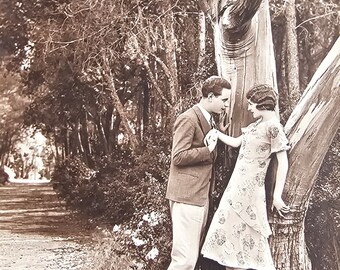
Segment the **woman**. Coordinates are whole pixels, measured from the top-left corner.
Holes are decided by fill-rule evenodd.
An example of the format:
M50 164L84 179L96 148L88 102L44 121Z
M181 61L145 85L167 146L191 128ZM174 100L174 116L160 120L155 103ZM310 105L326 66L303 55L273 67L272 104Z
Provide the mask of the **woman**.
M248 109L257 121L242 129L242 135L236 138L231 137L216 130L218 138L223 142L233 147L241 146L235 168L228 185L222 197L207 234L202 250L203 256L210 258L229 269L275 269L268 242L268 238L271 232L267 217L265 191L265 177L272 154L276 155L278 162L275 187L273 197L273 205L281 216L290 210L281 197L288 168L287 150L290 148L282 126L277 118L274 110L277 102L277 97L272 87L265 85L257 85L247 93Z

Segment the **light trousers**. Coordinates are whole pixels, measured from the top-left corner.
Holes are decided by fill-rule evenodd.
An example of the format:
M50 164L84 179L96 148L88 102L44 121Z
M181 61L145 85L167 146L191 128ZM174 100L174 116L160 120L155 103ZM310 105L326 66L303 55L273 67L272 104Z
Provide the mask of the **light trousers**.
M197 262L203 238L205 227L207 220L209 207L209 203L207 199L207 203L203 207L170 201L170 209L172 221L173 235L173 242L171 256L171 262L167 270L194 270L195 266Z

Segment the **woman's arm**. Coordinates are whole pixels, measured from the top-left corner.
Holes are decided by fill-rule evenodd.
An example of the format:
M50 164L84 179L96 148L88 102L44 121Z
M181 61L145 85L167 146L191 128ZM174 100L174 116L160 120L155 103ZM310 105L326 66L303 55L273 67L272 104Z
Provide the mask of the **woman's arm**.
M221 141L230 146L235 148L240 146L242 141L242 135L238 137L235 138L222 133L223 132L218 131L218 137Z
M281 151L276 153L278 164L276 175L276 179L274 192L273 197L273 205L278 211L281 216L283 216L281 212L286 213L289 211L289 206L286 205L282 199L282 194L284 187L288 170L288 161L287 152L285 151Z

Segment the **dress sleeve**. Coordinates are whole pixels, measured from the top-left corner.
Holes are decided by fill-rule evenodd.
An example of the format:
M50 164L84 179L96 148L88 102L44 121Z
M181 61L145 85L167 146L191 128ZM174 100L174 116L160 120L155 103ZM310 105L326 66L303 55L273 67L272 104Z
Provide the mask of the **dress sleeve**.
M279 122L273 122L268 128L268 135L270 139L271 147L271 153L277 153L275 152L286 151L290 149L290 147L289 142L284 132L283 127Z

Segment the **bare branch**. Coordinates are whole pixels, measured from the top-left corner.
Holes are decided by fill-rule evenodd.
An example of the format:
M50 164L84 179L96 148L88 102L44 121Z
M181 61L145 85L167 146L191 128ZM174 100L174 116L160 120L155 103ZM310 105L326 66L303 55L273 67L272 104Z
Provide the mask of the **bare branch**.
M337 12L333 11L334 12L330 12L322 15L316 16L312 18L310 18L302 22L294 28L296 29L300 27L304 24L310 21L318 19L324 17L334 14L337 14Z

